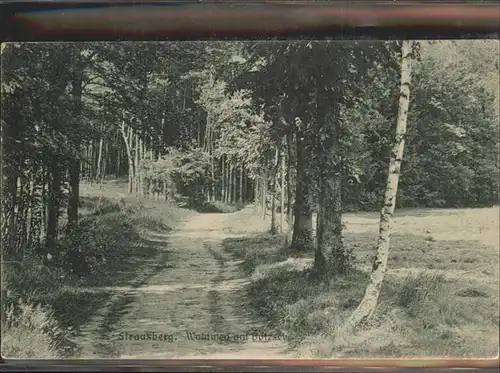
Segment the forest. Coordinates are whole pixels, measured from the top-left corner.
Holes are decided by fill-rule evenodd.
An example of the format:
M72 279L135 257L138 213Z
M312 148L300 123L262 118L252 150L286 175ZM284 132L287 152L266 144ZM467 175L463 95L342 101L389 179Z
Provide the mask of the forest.
M371 279L364 279L343 333L350 333L374 314L388 260L392 213L417 209L483 209L498 205L499 175L499 121L498 40L427 41L312 40L268 41L13 43L2 44L2 206L1 213L2 273L2 328L21 328L20 317L45 310L69 331L71 322L66 320L75 291L62 288L96 285L88 280L111 276L112 263L134 254L127 245L160 220L159 227L176 228L164 217L177 214L236 214L251 207L251 218L264 226L267 245L279 240L281 257L312 260L311 277L318 283L356 275L359 254L345 232L345 214L380 213L380 230L371 243ZM374 290L377 294L369 306L365 301ZM146 271L131 265L126 272ZM32 337L33 349L41 341ZM81 302L89 302L87 293Z

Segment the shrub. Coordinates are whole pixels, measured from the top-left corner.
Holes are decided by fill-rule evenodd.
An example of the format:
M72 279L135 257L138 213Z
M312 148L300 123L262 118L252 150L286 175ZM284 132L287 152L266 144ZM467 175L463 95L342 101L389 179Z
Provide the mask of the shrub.
M442 295L443 295L444 286L445 279L443 274L430 274L423 272L417 275L411 275L405 278L397 292L397 304L411 312L415 312L417 308L424 306L429 302Z
M57 264L66 271L73 274L78 275L100 274L104 272L110 259L119 255L124 246L137 239L138 235L132 219L129 214L122 211L105 214L107 215L94 215L81 219L77 228L72 231L69 235L61 239L58 248L59 256L57 260Z
M2 355L9 358L38 359L55 359L61 357L64 340L69 338L71 333L59 327L50 308L20 301L16 304L12 304L7 307L5 313L5 318L2 322Z
M28 299L34 302L44 304L51 303L57 297L58 291L63 283L65 276L63 269L49 267L44 264L42 259L33 253L29 254L17 265L13 265L5 266L3 275L2 288L6 290L6 296L2 298L2 308L5 313L7 308L12 306L16 303L18 299Z

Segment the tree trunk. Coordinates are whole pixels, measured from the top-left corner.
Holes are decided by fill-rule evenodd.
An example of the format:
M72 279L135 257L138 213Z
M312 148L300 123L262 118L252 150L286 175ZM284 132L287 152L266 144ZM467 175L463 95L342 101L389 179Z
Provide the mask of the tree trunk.
M243 168L244 174L244 193L242 199L243 203L247 203L249 195L250 191L249 193L248 176L248 169Z
M224 156L221 156L221 195L220 197L222 202L225 202L226 188L225 171Z
M236 172L237 168L235 164L233 162L231 170L232 182L232 189L233 187L232 194L232 198L231 202L232 204L236 203L237 198L236 194L237 190L236 176Z
M312 240L312 213L310 203L309 188L306 167L307 162L305 152L305 145L300 133L298 133L296 141L297 145L297 168L295 204L295 217L292 241L291 246L291 250L298 253L308 252L313 247Z
M151 161L155 161L154 157L153 146L154 146L153 141L153 137L154 136L150 135L150 151L149 158Z
M137 165L138 173L138 192L140 196L144 196L144 171L142 167L142 163L145 155L144 144L143 140L140 138L138 138L139 146L139 153Z
M287 145L288 159L286 176L287 196L287 219L290 229L293 223L292 220L293 219L292 198L291 176L292 162L292 138L291 134L287 134L286 139Z
M85 170L84 174L85 180L87 183L91 184L91 166L90 157L91 151L90 146L91 142L87 141L85 145L85 164L84 168Z
M134 160L133 145L134 135L131 127L129 127L128 130L128 139L130 152L131 154L129 160L129 183L130 181L129 189L129 193L133 193L135 188L134 184L135 180L135 173L136 173Z
M261 200L262 206L262 216L265 221L267 210L266 206L267 192L267 185L268 181L267 176L267 172L265 171L263 172L262 183L262 202Z
M128 174L128 194L132 194L133 190L134 170L134 161L132 155L131 149L132 141L131 131L130 127L127 134L125 130L125 122L123 119L120 126L120 130L124 141L128 160L129 167Z
M215 201L216 197L216 192L215 173L215 160L213 155L211 153L210 157L210 161L211 177L209 192L210 190L210 196L208 200L211 202Z
M40 206L42 214L42 228L40 234L40 239L44 239L46 237L47 231L47 221L48 221L47 217L48 195L47 197L48 191L47 193L48 187L48 173L44 166L43 168L42 166L42 181L41 202L41 206Z
M49 193L48 210L47 216L48 220L47 224L46 247L46 253L49 253L53 256L55 252L58 235L59 212L61 193L61 174L59 160L57 157L53 157L53 161L51 167L51 177Z
M331 193L331 203L325 201L323 205L325 212L323 215L324 221L323 237L331 246L329 253L332 272L341 274L346 273L351 267L352 263L348 252L346 252L343 240L342 209L342 173L341 171L333 178ZM330 207L330 209L326 209L326 205Z
M276 220L276 191L277 187L278 169L281 159L280 160L281 154L278 147L276 147L275 152L275 163L273 172L272 187L272 191L271 214L271 228L270 230L272 234L273 234L277 233Z
M233 190L232 179L232 169L233 167L231 161L230 161L228 165L228 199L226 203L230 204L232 201L232 194Z
M254 196L255 212L257 215L258 211L259 203L258 199L259 195L259 179L258 177L254 177Z
M103 138L101 137L99 141L98 155L97 158L97 175L96 175L98 183L101 184L102 180L102 172L103 146Z
M96 170L95 169L95 160L94 141L90 139L89 150L89 172L90 178L89 176L91 186L94 183L95 179Z
M31 179L29 183L29 204L27 220L28 221L27 242L27 247L31 247L34 245L35 241L33 226L34 224L33 207L35 188L35 183L33 179Z
M15 243L17 231L16 224L16 205L18 200L17 193L18 188L17 187L18 181L17 172L11 168L5 183L5 190L2 194L7 194L9 198L8 203L2 204L2 214L4 209L8 211L6 215L8 223L5 227L2 223L4 228L2 232L2 239L5 235L8 247L3 249L7 261L8 260L15 260Z
M154 179L149 179L149 194L152 199L155 199L155 194L156 184L156 180Z
M282 150L281 159L281 196L280 200L281 204L280 209L280 233L284 233L284 227L285 205L285 174L286 170L285 159L285 155L283 151Z
M319 199L318 208L317 219L315 261L314 266L316 270L323 273L326 269L326 265L328 261L328 270L333 274L342 274L347 272L350 268L351 264L349 255L346 251L343 241L342 228L341 179L340 172L335 175L330 177L324 177L322 181L323 184Z
M215 187L214 183L215 175L215 169L213 151L213 136L211 126L212 128L211 113L207 112L206 124L207 128L210 128L210 136L208 139L208 150L210 158L210 168L212 181L207 189L207 195L206 199L210 202L215 201ZM184 97L184 105L185 103L185 95Z
M240 167L240 178L239 199L239 203L242 204L243 202L244 184L244 179L243 181L244 175L243 176L244 169L243 162L241 162Z
M139 187L140 183L139 176L140 171L138 166L139 164L139 155L140 157L139 150L139 137L137 133L134 136L134 143L135 147L134 156L134 182L135 186L134 190L136 194L139 194Z
M322 160L323 164L320 165L320 185L317 224L315 259L314 267L318 271L323 273L326 269L326 263L328 267L329 274L345 274L352 266L351 257L348 251L345 250L342 233L342 178L343 174L342 157L340 143L341 131L337 103L333 102L334 107L323 124L332 131L327 135L327 138L321 141L326 149L323 155ZM322 119L318 114L318 122Z
M317 208L318 210L316 218L316 239L315 254L314 263L313 267L316 272L322 274L326 271L326 260L325 256L323 252L323 237L324 219L323 215L324 211L323 204L324 202L323 193L320 192L318 198L318 204Z
M228 164L228 169L227 173L228 181L228 198L227 203L230 204L232 203L233 193L233 177L232 179L233 166L231 162L231 160Z
M67 212L68 223L67 224L67 231L70 232L78 223L79 192L80 180L80 169L81 167L79 158L70 159L68 170L69 180L69 192ZM74 129L75 135L73 140L75 148L79 150L81 145L80 135L79 131L81 123L82 111L82 96L83 86L82 88L83 72L81 66L76 66L72 82L72 90Z
M167 194L167 200L171 201L169 202L174 202L175 197L176 185L174 181L170 178L166 179L168 180L164 180L164 184L166 184Z
M226 155L224 158L223 168L224 178L224 186L225 184L223 203L228 203L229 202L230 188L229 166L228 161Z
M378 242L377 247L377 253L373 263L371 277L365 293L364 297L358 307L349 318L341 332L349 332L355 329L355 327L373 315L377 307L378 300L387 266L390 244L390 237L392 225L392 217L394 212L401 164L403 156L405 142L404 138L406 133L410 91L411 75L411 57L412 50L410 41L404 40L402 46L401 78L399 108L396 129L396 133L391 151L389 169L384 200L384 204L381 210Z
M16 256L18 256L20 249L27 247L26 245L27 241L27 236L28 232L27 225L28 220L27 217L27 213L29 206L30 201L29 192L29 185L26 176L21 175L19 179L19 197L20 202L18 206L18 210L16 215L17 223L16 222L17 230L17 240L15 243L16 252Z
M108 173L107 167L108 159L107 159L109 156L109 147L108 142L105 142L105 147L103 161L101 175L101 182L100 180L101 185L103 184L106 177L107 171Z
M116 177L121 177L121 169L122 159L123 149L121 145L118 145L117 153L116 172ZM117 140L118 142L118 139Z

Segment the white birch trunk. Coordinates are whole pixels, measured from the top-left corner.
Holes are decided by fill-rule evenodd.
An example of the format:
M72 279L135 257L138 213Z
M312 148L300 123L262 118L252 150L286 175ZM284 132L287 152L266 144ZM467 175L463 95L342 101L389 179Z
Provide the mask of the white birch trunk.
M130 132L127 134L125 130L125 123L123 120L120 125L120 129L123 139L125 143L126 150L129 166L129 178L128 193L131 194L133 190L134 170L134 162L131 150L131 145L132 147ZM129 144L129 140L130 138L130 142Z
M102 135L99 141L99 142L99 144L98 153L96 178L98 183L100 184L100 188L102 188L102 160L103 144L103 140Z
M358 307L349 318L341 332L349 332L353 331L355 327L372 316L376 310L379 296L387 267L388 258L390 246L390 237L393 219L392 217L394 212L401 164L404 150L409 102L411 75L411 42L405 39L402 46L401 79L399 105L396 130L396 134L391 151L389 169L384 202L381 212L377 250L377 254L374 260L372 270L370 281L367 287L364 297Z

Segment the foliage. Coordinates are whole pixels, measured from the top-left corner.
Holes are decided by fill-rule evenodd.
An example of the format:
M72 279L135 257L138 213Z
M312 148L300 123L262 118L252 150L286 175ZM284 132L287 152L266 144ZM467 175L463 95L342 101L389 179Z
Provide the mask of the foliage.
M451 70L439 71L438 66L442 65L439 56L428 55L424 58L415 78L418 83L416 87L409 127L407 160L403 166L402 188L401 203L408 206L420 205L441 207L448 206L452 207L486 205L497 201L499 163L498 162L498 115L494 109L495 96L473 80L478 78L465 72L464 65L454 67L460 69L457 74L449 74ZM442 184L443 177L447 182Z
M173 152L170 156L172 160L173 167L170 172L174 181L181 187L183 194L190 198L192 204L198 206L204 202L205 197L203 192L213 181L210 176L210 160L207 153L198 148L194 148L187 152Z
M26 253L26 257L18 264L14 264L6 266L3 273L2 288L6 290L6 296L2 301L2 308L4 312L10 307L17 307L17 303L19 299L26 299L35 303L39 303L46 305L51 303L66 279L66 274L61 268L51 268L46 266L42 258L36 255L34 250Z
M107 214L101 218L98 216L91 216L83 218L77 227L71 233L60 240L58 248L58 255L55 261L65 271L77 276L102 275L106 270L108 266L107 261L118 255L123 250L125 245L130 244L137 236L133 223L128 214L121 212Z

